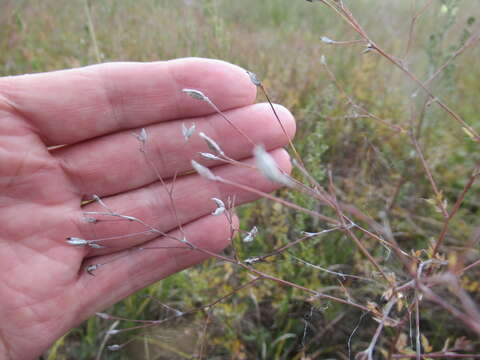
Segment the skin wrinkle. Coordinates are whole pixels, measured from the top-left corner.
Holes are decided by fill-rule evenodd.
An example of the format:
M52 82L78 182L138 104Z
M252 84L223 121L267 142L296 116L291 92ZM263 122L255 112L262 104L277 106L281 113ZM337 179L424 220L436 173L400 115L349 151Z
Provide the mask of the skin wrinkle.
M75 177L73 174L73 170L70 170L74 167L68 162L68 158L58 157L54 157L56 160L58 165L65 176L68 180L72 187L72 191L75 188L76 192L71 191L80 199L87 194L82 193L81 189L85 188L82 178ZM80 200L79 203L80 205Z
M13 171L13 174L9 175L10 179L4 187L7 190L12 187L14 183L20 181L19 176L21 172L25 165L25 160L30 152L25 152L27 153L22 153L22 158L19 163L15 168Z
M56 264L60 265L60 268L64 268L64 270L61 269L57 272L62 272L68 274L71 269L71 262L66 263L62 260L60 260L54 257L47 255L47 253L41 253L35 250L30 247L26 246L22 243L18 244L28 249L35 253L37 259L43 258L51 261ZM18 288L14 286L9 285L8 281L9 277L6 277L6 283L10 288L19 293L23 294L26 289ZM64 286L72 281L72 279L66 279L65 282L61 282L59 285ZM17 261L27 265L29 262L17 257ZM16 267L13 267L6 271L6 275L7 274L14 271ZM32 305L35 304L39 301L34 299L34 303L28 305Z
M0 78L0 111L5 112L7 117L14 115L18 119L23 121L24 118L22 113L11 99L3 94L8 93L8 89L12 87L14 81L9 81L9 77Z
M175 75L174 70L174 66L170 66L170 62L165 62L167 70L165 73L167 74L169 78L171 83L173 84L173 88L178 90L179 91L174 91L174 93L169 96L174 95L175 99L174 103L175 105L175 114L176 114L175 118L178 119L182 118L182 108L180 105L180 96L184 95L186 95L180 92L181 88L179 83Z
M72 311L70 316L68 316L68 313L58 312L58 305L55 305L52 311L50 311L51 317L50 321L38 322L33 325L27 323L25 327L31 330L35 327L40 327L39 331L33 331L37 338L41 338L44 343L46 341L43 339L48 339L49 346L54 343L57 337L56 334L60 333L64 333L69 329L59 329L57 324L63 322L58 320L63 320L67 317L74 321L74 311ZM23 332L16 334L16 332L12 332L10 336L12 338L19 338L18 343L23 343L26 345L22 347L23 351L30 346L30 343L36 338L25 339ZM76 299L75 297L71 296L71 299L65 300L70 303L74 304ZM13 353L11 353L12 359L25 359L13 355ZM21 330L20 328L15 330Z
M21 163L15 168L14 174L11 175L12 180L6 185L7 189L12 187L14 183L17 188L32 182L31 176L35 178L34 183L44 176L60 171L62 175L65 175L60 166L58 161L50 156L44 157L41 155L36 154L36 151L29 151L22 153L22 159L18 161ZM48 205L46 206L56 205L60 203L67 203L75 197L73 196L69 199L65 198L58 196L60 197L42 197L42 202L38 201L33 198L29 198L29 201L41 205ZM71 186L68 192L69 193L73 194L73 184L69 183ZM2 196L12 197L10 194L3 193ZM14 197L17 201L22 200L17 197ZM62 195L66 195L65 191ZM45 202L48 198L49 202Z
M12 79L15 77L7 77L5 78L0 78L0 112L6 112L4 118L12 118L16 122L15 129L19 129L19 124L23 124L28 131L29 129L28 133L35 134L43 143L46 140L37 127L30 122L25 119L29 119L23 112L15 103L11 98L3 94L8 94L9 89L13 88L14 81L8 81L9 78Z
M52 319L52 315L56 311L48 312L43 311L39 313L36 310L38 306L46 306L43 304L55 303L50 306L53 310L58 309L58 304L54 301L57 299L65 296L65 293L61 292L56 295L40 301L36 300L32 304L27 303L20 306L11 308L11 309L16 311L24 309L25 311L33 313L36 320L35 323L38 324L42 324L49 323ZM33 317L29 315L23 317L31 318ZM23 294L23 292L15 292L19 294ZM30 324L25 325L30 327Z
M31 313L30 314L21 316L24 318L36 318L35 326L41 326L44 331L45 324L52 324L53 327L60 316L64 316L63 314L56 317L52 317L58 307L58 303L57 299L65 296L65 292L58 292L55 296L46 298L45 300L31 299L25 295L25 291L17 289L12 283L5 282L6 286L12 291L13 295L9 295L8 298L18 301L20 297L28 298L30 301L22 300L23 304L18 307L11 308L10 311L23 309ZM37 307L41 307L46 303L53 303L48 307L52 308L52 311L46 312L37 312ZM24 341L22 334L17 336L23 341ZM66 266L66 263L56 261L56 262ZM67 283L71 282L73 279L68 279ZM13 332L9 337L15 336ZM45 333L55 333L53 331ZM14 358L12 354L9 355L13 358ZM5 277L5 279L9 279L9 277ZM26 325L30 328L30 324ZM1 334L1 327L0 330L0 338ZM21 262L23 260L17 259ZM39 255L45 255L44 253ZM57 331L59 329L53 329Z
M108 66L98 66L97 71L98 77L105 101L108 108L108 116L116 125L117 123L119 129L125 129L129 127L125 125L124 117L120 115L125 113L124 107L125 103L124 95L122 92L115 88L115 82L111 80L111 75L109 75L109 70L110 70Z
M31 338L26 340L23 333L21 330L27 328L31 331L33 326L38 327L42 330L40 331L33 331L34 334L38 334L38 337L47 338L49 343L53 343L57 336L69 329L59 329L57 324L64 322L66 315L72 321L75 319L72 314L68 316L69 313L58 313L59 302L56 300L60 298L62 305L65 301L74 305L77 299L73 296L68 296L72 299L65 299L65 292L59 292L57 296L50 298L45 301L36 302L34 306L25 305L20 307L29 312L29 314L20 315L24 319L33 319L33 325L30 322L19 329L17 324L17 328L13 329L15 331L10 331L9 337L12 339L16 337L19 339L17 343L24 343L27 341L25 348L30 345ZM43 308L40 312L36 309L39 307L44 308L48 300L50 310L46 312ZM16 359L19 358L12 355L12 359ZM19 330L21 334L16 334ZM58 320L62 318L62 322Z
M92 73L94 73L95 68L99 67L99 65L90 65L84 67L85 72L79 71L78 71L76 75L77 77L76 81L80 82L84 81L86 83L90 83L92 80ZM66 145L66 143L72 143L70 140L70 142L64 141L60 142L57 140L51 139L47 137L44 142L46 146ZM72 70L59 70L62 71L77 71L74 69L70 69ZM54 132L53 137L54 137L58 136ZM92 88L96 89L99 87L95 86ZM81 112L79 111L83 108L79 107L78 111ZM98 83L97 79L94 83ZM76 141L73 143L77 142L79 141Z
M94 307L96 311L107 307L113 304L113 299L117 297L117 293L126 294L132 293L140 288L134 283L133 279L139 275L137 274L133 277L128 273L124 274L123 278L129 280L122 283L123 287L110 281L105 288L93 289L91 282L98 281L98 284L105 284L105 281L101 281L102 273L98 274L93 277L91 275L83 273L80 277L76 284L77 288L81 287L82 290L76 292L89 291L87 292L96 291L100 291L103 293L108 294L108 299L104 298L99 304L98 299L92 299L89 301L77 303L80 304L75 311L77 318L84 318L86 313L92 312L92 307ZM112 262L109 271L114 271L118 272L119 268L116 266L115 262ZM109 261L120 255L120 254L113 253L106 256ZM124 260L132 261L136 254L132 253ZM91 263L96 263L95 258L88 262ZM125 284L127 284L127 288L124 288ZM128 249L120 252L129 251ZM120 269L124 273L123 269Z
M24 227L31 222L31 218L20 217L4 212L2 221L8 221L7 226L2 227L2 236L9 238L14 238L20 235L22 239L27 238L36 233L36 229L29 229ZM17 205L17 210L24 212L31 211L32 205L24 202ZM15 228L20 222L22 233L20 233ZM10 204L7 208L11 208ZM35 210L34 206L32 210ZM18 244L22 244L19 241ZM17 211L14 212L17 213Z

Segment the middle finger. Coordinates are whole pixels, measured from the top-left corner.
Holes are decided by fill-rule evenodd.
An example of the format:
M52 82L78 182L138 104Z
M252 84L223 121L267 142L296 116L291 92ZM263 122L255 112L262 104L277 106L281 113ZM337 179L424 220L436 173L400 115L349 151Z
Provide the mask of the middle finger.
M141 187L158 180L157 176L140 150L140 143L129 130L101 137L51 151L53 156L58 160L75 185L80 195L96 194L102 197L120 193ZM190 160L198 157L198 152L211 152L204 141L197 134L202 131L217 142L228 156L235 159L242 159L250 156L252 152L252 144L217 114L208 116L160 123L146 127L148 138L146 144L149 159L155 166L163 179L168 179L175 174L191 170ZM268 150L284 146L288 141L272 112L268 104L256 104L228 111L226 114L233 123L256 143L262 143ZM295 131L295 122L289 110L276 104L276 111L290 138ZM187 143L182 135L182 122L188 127L194 122L197 130ZM137 128L136 133L141 131Z

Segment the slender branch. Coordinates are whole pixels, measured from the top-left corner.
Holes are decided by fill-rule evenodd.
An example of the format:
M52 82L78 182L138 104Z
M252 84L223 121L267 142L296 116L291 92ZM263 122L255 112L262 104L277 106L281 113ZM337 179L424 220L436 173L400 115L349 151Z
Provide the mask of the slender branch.
M257 86L259 86L268 102L271 109L284 134L289 143L289 145L293 152L298 162L303 166L303 162L302 159L293 143L292 139L288 135L284 126L280 119L266 90L263 84L261 83Z
M466 314L460 311L456 308L444 300L425 285L419 284L419 287L425 296L425 297L441 306L448 311L454 316L461 321L467 325L470 329L480 335L480 323L472 322L471 318Z
M385 325L385 324L389 317L389 314L396 302L398 301L396 297L392 297L386 305L383 311L383 316L367 349L358 354L357 357L361 359L373 360L373 352L379 337Z
M478 31L474 32L465 42L462 46L458 49L424 82L425 85L429 85L440 73L442 73L447 66L467 49L474 46L480 39L480 26ZM416 94L416 91L413 93Z
M388 277L375 259L357 237L350 228L345 222L345 217L343 213L338 204L333 184L333 180L332 175L330 170L329 172L330 191L334 201L335 207L337 214L345 232L349 235L360 250L374 266L377 270L384 278L387 282L391 282L390 278ZM395 286L395 283L390 285Z
M251 262L259 262L263 261L267 258L274 256L276 256L282 253L286 250L292 247L297 245L302 242L308 239L315 238L326 233L328 233L336 230L340 230L342 228L337 227L329 229L325 230L324 230L317 233L308 234L302 237L288 243L274 250L269 253L256 257L254 257L254 261Z
M411 21L409 31L409 35L406 49L405 53L403 57L404 61L405 61L409 54L413 40L414 27L418 19L428 8L431 4L432 4L433 0L428 0L421 9L414 14Z
M383 50L383 49L374 42L363 29L353 16L349 9L342 4L339 5L326 0L320 1L331 8L347 21L358 34L368 42L368 50L374 50L383 57L398 68L404 73L413 81L424 90L426 94L430 97L447 113L464 128L467 133L471 134L472 138L475 142L480 142L480 136L473 127L468 124L454 111L432 93L430 89L411 72L397 59Z
M426 173L429 181L433 189L435 195L435 199L436 203L442 214L444 218L448 218L448 213L442 200L444 195L439 190L424 156L419 144L414 136L411 136L411 140L420 159Z
M92 19L91 10L91 6L89 2L89 0L84 0L84 4L88 25L88 29L91 37L94 50L95 54L96 60L99 64L101 61L101 55L98 44L97 37L94 24Z
M471 269L472 268L477 266L480 265L480 259L478 260L477 260L470 264L464 268L462 269L460 273L463 273Z
M324 61L323 65L329 76L337 88L347 100L348 104L354 108L359 110L363 112L366 116L375 120L385 126L398 133L404 133L406 132L401 126L397 125L393 125L375 115L371 113L361 105L357 104L341 85L337 79L335 75L330 69L327 63Z
M460 208L467 193L473 185L476 180L480 175L480 165L475 168L475 169L470 177L468 182L464 187L453 207L444 222L442 230L436 242L433 251L434 255L443 243L447 232L450 221L456 214Z
M260 196L277 202L281 204L296 210L303 212L326 222L334 225L338 225L338 221L332 218L323 215L317 212L300 206L277 197L256 189L252 187L235 182L221 177L217 177L217 181L240 188L240 189L251 192Z

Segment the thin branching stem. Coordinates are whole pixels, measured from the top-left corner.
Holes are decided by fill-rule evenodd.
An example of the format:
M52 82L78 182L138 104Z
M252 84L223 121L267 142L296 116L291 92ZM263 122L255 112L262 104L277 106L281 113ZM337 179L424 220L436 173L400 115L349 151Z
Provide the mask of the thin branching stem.
M431 171L428 165L420 146L417 140L414 136L410 136L415 149L421 161L423 167L426 173L428 179L431 185L435 195L435 201L437 206L440 210L444 218L448 219L448 212L443 202L443 197L442 193L438 188Z
M457 213L460 208L467 193L473 185L476 180L480 175L480 166L477 166L470 177L468 182L467 182L459 196L452 209L448 214L447 218L445 219L443 227L441 232L437 240L433 249L433 252L436 253L439 249L443 243L448 230L449 224L451 220Z

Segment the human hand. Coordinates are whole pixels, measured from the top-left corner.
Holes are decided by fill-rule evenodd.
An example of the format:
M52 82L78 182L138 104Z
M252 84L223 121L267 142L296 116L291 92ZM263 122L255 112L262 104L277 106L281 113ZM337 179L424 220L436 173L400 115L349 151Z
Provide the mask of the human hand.
M190 159L198 158L197 152L207 150L204 141L196 134L186 143L181 133L181 125L195 122L197 129L214 138L231 158L242 159L251 157L252 145L206 104L183 94L181 88L199 89L212 99L219 108L226 111L230 119L256 143L263 143L284 171L290 168L288 155L281 147L288 141L266 104L251 105L257 92L244 70L224 62L202 59L182 59L167 62L103 64L84 68L40 74L0 78L0 320L0 358L25 360L37 357L60 336L93 314L158 280L204 260L208 255L190 248L161 250L132 251L136 246L179 245L174 240L151 233L104 241L105 248L79 247L66 243L68 235L93 240L146 230L137 223L104 217L97 224L85 221L84 211L104 211L96 202L81 207L81 202L96 193L111 208L122 214L136 217L170 235L179 236L181 223L188 241L196 247L217 253L229 244L231 227L225 216L210 216L215 205L211 197L235 196L237 204L255 200L256 195L204 179L195 174L180 175L190 170ZM273 191L277 186L255 171L242 167L213 163L217 175L255 186L263 191ZM148 155L169 189L177 173L172 197L177 214L173 213L167 192L139 148L139 142L131 133L139 133L145 127L148 134ZM276 109L289 134L293 136L295 126L293 118L283 107ZM106 263L91 276L85 270L85 265Z

